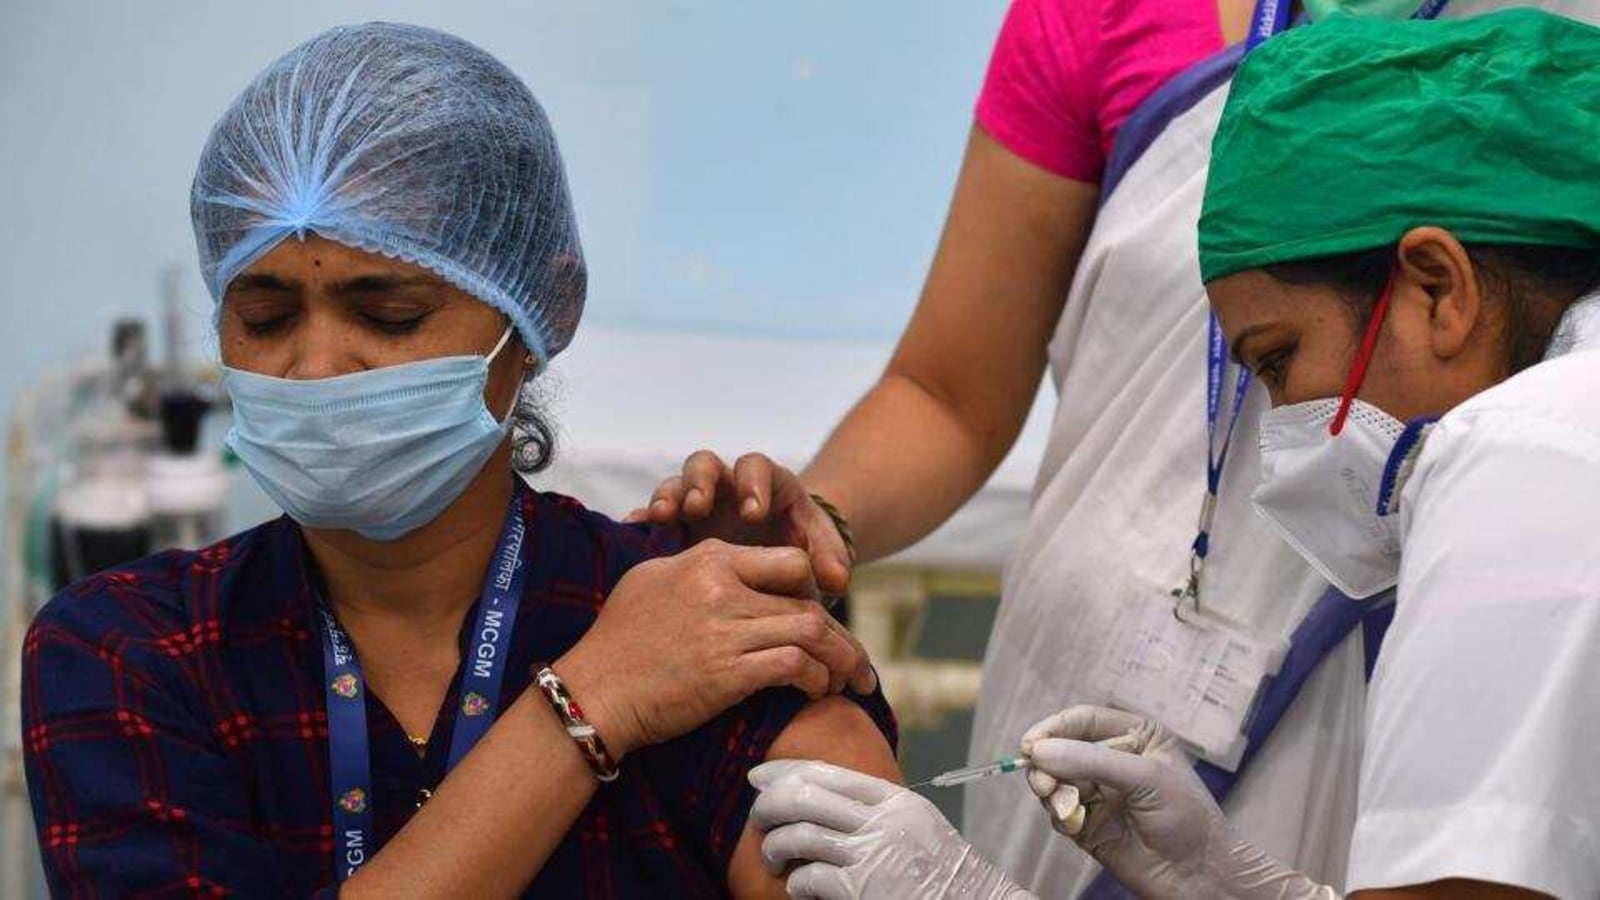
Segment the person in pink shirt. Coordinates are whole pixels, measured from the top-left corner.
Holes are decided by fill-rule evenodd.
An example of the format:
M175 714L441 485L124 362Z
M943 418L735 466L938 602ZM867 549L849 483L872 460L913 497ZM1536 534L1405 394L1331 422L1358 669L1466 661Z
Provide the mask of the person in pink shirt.
M1121 124L1142 101L1176 73L1224 46L1224 33L1218 6L1210 0L1017 0L1011 6L995 47L974 117L980 133L1016 157L1064 180L1097 185Z
M842 422L810 466L798 477L755 452L730 465L706 449L688 458L680 475L665 480L637 518L689 522L692 537L798 544L809 549L823 590L844 591L852 564L889 556L932 532L978 490L1008 453L1023 426L1046 368L1049 339L1063 310L1080 251L1094 224L1102 174L1122 123L1141 102L1175 74L1245 36L1253 6L1249 0L1013 0L995 44L943 234L914 315L883 375ZM826 497L852 525L854 544L850 549L812 493Z

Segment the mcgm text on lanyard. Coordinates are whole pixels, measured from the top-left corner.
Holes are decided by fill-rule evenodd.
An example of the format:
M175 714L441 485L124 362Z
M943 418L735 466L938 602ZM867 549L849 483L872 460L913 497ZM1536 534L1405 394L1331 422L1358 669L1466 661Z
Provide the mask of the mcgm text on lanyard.
M319 599L327 698L330 767L336 850L335 869L340 883L355 874L373 852L371 764L365 705L366 684L352 644L324 599ZM526 530L519 491L515 491L477 607L471 638L471 651L462 673L460 697L446 770L452 770L489 728L496 717L511 638L521 600L525 576L521 552Z

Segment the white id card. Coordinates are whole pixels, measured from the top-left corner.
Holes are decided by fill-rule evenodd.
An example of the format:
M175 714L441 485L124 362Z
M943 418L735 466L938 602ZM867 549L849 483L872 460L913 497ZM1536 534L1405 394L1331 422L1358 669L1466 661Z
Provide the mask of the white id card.
M1156 720L1177 735L1202 758L1231 772L1237 767L1248 742L1245 733L1265 679L1277 673L1289 646L1283 638L1265 638L1228 619L1194 610L1192 605L1184 605L1182 622L1174 616L1172 597L1156 595L1133 600L1122 610L1116 623L1111 653L1105 657L1112 688L1109 704Z

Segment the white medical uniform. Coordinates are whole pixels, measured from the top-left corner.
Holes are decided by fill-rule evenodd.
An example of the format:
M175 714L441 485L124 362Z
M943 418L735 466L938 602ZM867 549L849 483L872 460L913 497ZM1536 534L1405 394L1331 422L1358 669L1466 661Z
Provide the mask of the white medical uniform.
M1072 703L1106 703L1113 683L1105 657L1115 619L1128 603L1165 595L1184 581L1205 479L1206 301L1198 271L1196 232L1212 137L1227 92L1225 85L1176 118L1134 165L1100 211L1051 345L1052 377L1060 397L1026 532L1008 568L1004 596L988 649L969 759L995 759L1015 752L1022 731L1039 719ZM1224 806L1232 822L1264 850L1326 883L1342 886L1355 814L1366 687L1359 629L1329 656L1309 680ZM1203 587L1205 605L1272 635L1288 637L1326 586L1251 508L1248 499L1260 468L1255 427L1265 401L1254 391L1227 464ZM1082 889L1098 869L1088 856L1054 832L1022 780L992 779L966 789L964 833L984 854L1043 897L1071 897ZM1530 4L1593 22L1600 21L1598 0ZM1444 15L1463 16L1512 5L1504 2L1452 0Z
M1401 491L1402 562L1396 611L1369 692L1369 720L1348 888L1395 887L1457 877L1517 885L1563 897L1600 897L1600 302L1587 301L1577 347L1478 395L1443 417L1426 439L1413 473Z

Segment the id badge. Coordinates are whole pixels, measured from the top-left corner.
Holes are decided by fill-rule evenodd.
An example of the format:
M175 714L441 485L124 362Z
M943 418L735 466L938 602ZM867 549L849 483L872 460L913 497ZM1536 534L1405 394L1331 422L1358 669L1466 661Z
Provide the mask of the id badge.
M1289 648L1286 639L1262 637L1239 623L1185 606L1182 621L1174 616L1172 598L1159 595L1130 602L1120 614L1114 633L1113 652L1106 657L1111 688L1110 705L1154 719L1179 736L1200 757L1231 772L1236 769L1247 746L1246 731L1265 681L1277 673Z

